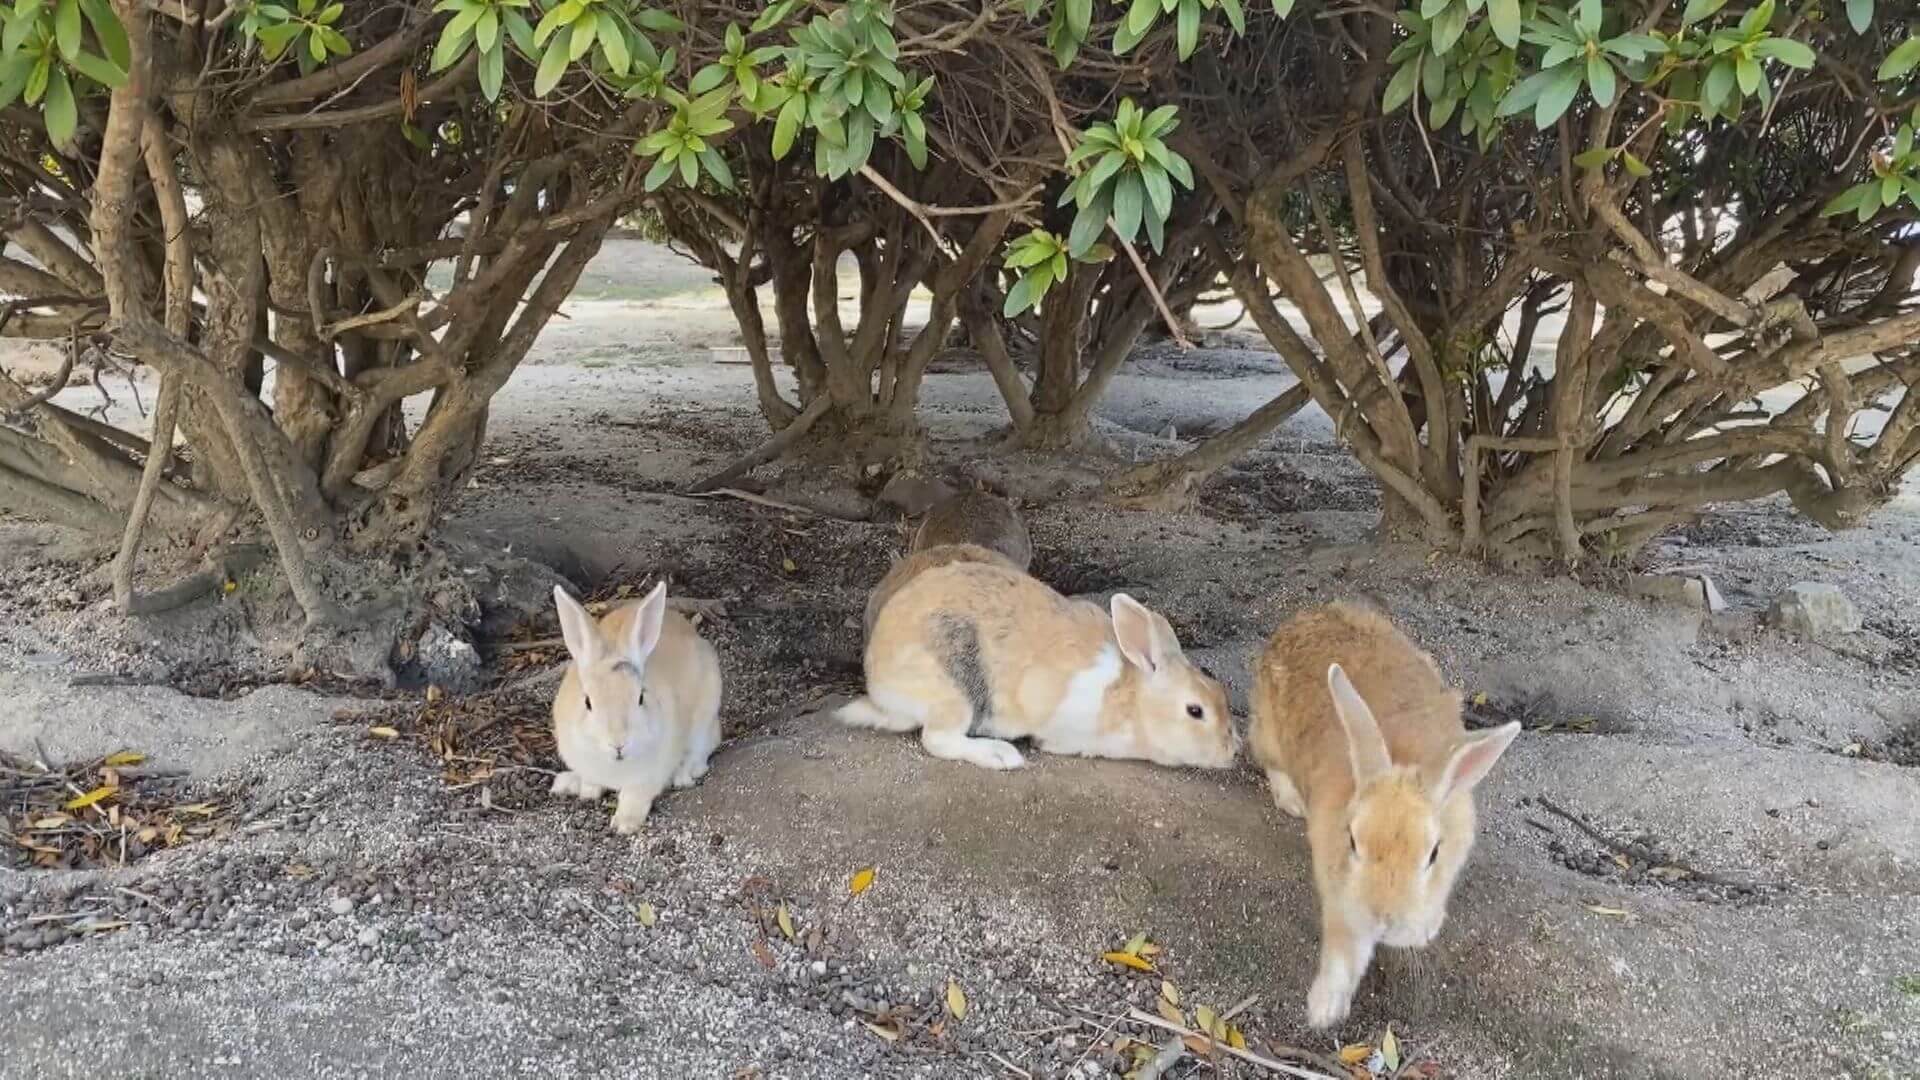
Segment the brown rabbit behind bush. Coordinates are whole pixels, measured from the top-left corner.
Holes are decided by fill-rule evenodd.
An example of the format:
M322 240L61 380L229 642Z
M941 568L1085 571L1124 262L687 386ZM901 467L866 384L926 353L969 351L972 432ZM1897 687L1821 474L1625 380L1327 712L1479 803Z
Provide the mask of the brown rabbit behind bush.
M1025 573L1033 559L1031 539L1025 523L1010 502L984 492L966 491L943 500L929 511L911 539L908 556L896 562L870 594L863 621L863 637L869 639L881 608L907 581L926 570L956 562L992 562Z
M1461 694L1445 682L1436 664L1382 615L1351 604L1334 604L1300 613L1274 633L1256 666L1248 744L1255 763L1265 770L1277 806L1306 820L1322 923L1320 963L1308 997L1308 1022L1319 1028L1342 1021L1377 944L1418 948L1430 943L1444 922L1448 897L1473 845L1476 819L1471 795L1521 729L1517 723L1468 736L1461 721Z

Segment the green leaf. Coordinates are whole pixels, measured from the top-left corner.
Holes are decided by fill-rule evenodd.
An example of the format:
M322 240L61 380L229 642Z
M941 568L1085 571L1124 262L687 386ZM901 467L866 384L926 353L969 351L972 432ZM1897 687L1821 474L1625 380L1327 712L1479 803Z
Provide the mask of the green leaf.
M1165 170L1149 161L1143 165L1139 172L1149 200L1149 213L1160 220L1165 221L1172 213L1174 195L1171 183Z
M1246 33L1246 29L1244 12L1239 0L1220 0L1220 5L1235 35L1243 37Z
M1197 47L1201 13L1200 0L1180 0L1176 21L1176 36L1178 57L1183 60L1191 56Z
M1038 303L1039 297L1035 295L1031 277L1023 275L1008 291L1002 310L1004 318L1012 318L1033 307Z
M1877 77L1880 81L1889 81L1905 77L1920 65L1920 34L1910 37L1890 52L1878 70Z
M1129 172L1123 174L1115 186L1113 194L1113 221L1116 232L1122 239L1130 242L1137 236L1145 206L1145 195L1143 183L1137 173Z
M658 190L673 174L675 161L663 153L654 163L645 176L643 186L646 191L651 192Z
M780 110L772 138L771 150L775 160L783 159L790 150L806 112L806 99L802 96L796 95L789 98Z
M55 10L55 41L62 57L69 60L80 53L82 38L82 14L78 0L58 0ZM56 138L56 142L64 142Z
M1461 99L1457 96L1448 96L1433 100L1429 110L1428 123L1429 127L1436 130L1444 128L1456 113Z
M1842 192L1828 203L1821 211L1822 217L1827 217L1857 211L1863 200L1874 197L1876 193L1870 185L1857 185Z
M1587 39L1598 37L1602 27L1602 9L1600 0L1580 0L1577 17L1577 25Z
M493 9L477 4L464 9L451 20L443 34L452 33L464 36L474 31L481 17Z
M1582 84L1582 66L1576 62L1570 62L1552 70L1552 78L1541 91L1535 107L1535 121L1537 129L1544 130L1553 125L1568 109Z
M1284 19L1290 14L1295 5L1295 0L1273 0L1273 5L1275 13L1279 18Z
M123 86L127 82L128 73L104 58L83 52L69 60L73 68L93 81L111 89Z
M598 38L602 53L612 71L617 75L624 77L630 72L632 65L632 56L623 30L616 19L603 9L598 15L599 27Z
M1125 19L1125 28L1136 37L1143 36L1154 24L1162 10L1160 0L1134 0Z
M1622 150L1622 162L1628 173L1637 178L1645 178L1651 175L1651 169L1644 161L1630 151Z
M1522 18L1520 0L1488 0L1487 10L1492 31L1503 46L1510 49L1516 48L1519 44Z
M1875 4L1874 0L1846 0L1846 8L1849 21L1856 34L1865 34L1871 26L1874 15Z
M683 153L679 159L680 171L683 182L689 188L697 187L700 173L698 160L692 153Z
M1598 54L1588 59L1587 70L1587 84L1592 95L1597 104L1604 108L1612 105L1617 89L1616 75L1611 65Z
M465 52L470 39L471 25L461 28L457 20L449 23L442 33L431 56L430 72L439 72L454 64ZM298 24L284 24L297 32ZM263 40L266 34L263 30L262 34Z
M565 72L569 62L567 41L561 36L556 35L549 42L537 68L533 89L536 97L543 97L559 83Z
M1814 66L1816 59L1814 51L1808 46L1794 39L1779 37L1770 37L1759 42L1752 49L1756 56L1775 59L1787 66L1800 70L1809 70Z
M117 68L123 71L127 70L131 62L130 45L126 30L106 0L81 0L81 7L105 53L106 58Z
M1069 251L1077 255L1088 250L1099 238L1106 228L1106 219L1110 216L1111 204L1109 199L1103 195L1078 211L1069 232L1068 241Z
M690 92L697 95L704 94L720 86L729 74L728 69L716 62L702 68L689 83Z
M1690 26L1712 16L1725 6L1728 0L1689 0L1682 16L1683 25Z
M1749 55L1741 54L1736 59L1736 73L1739 86L1744 95L1757 94L1764 77L1758 62Z
M1452 4L1454 0L1421 0L1420 9L1420 18L1430 21L1447 9Z
M535 28L534 37L536 45L543 45L562 27L570 24L582 11L581 5L575 0L566 0L548 11Z
M723 189L731 191L735 189L735 180L730 168L721 154L715 150L710 148L700 152L699 160L706 173Z
M1422 60L1418 58L1400 66L1387 85L1381 104L1383 114L1389 114L1396 111L1410 100L1417 86Z
M1715 63L1708 73L1702 89L1703 100L1717 109L1726 109L1734 92L1736 81L1733 63L1724 59Z
M534 38L533 28L526 18L517 11L506 9L502 15L508 35L518 49L530 59L536 55L538 48Z
M1467 26L1468 14L1464 4L1451 4L1430 24L1431 38L1431 48L1435 56L1441 56L1450 51L1459 40Z
M1611 148L1599 147L1587 151L1575 157L1572 162L1577 166L1584 169L1597 169L1602 167L1612 159L1614 152Z
M56 147L65 148L70 144L77 127L77 108L71 87L63 70L55 69L50 72L45 94L44 118L48 135Z
M505 53L504 49L496 48L481 53L478 69L478 80L484 96L488 102L497 102L503 85Z
M643 29L664 34L673 34L681 32L686 28L686 24L677 17L669 13L650 9L643 9L633 18ZM790 5L781 5L781 7L790 10Z
M594 17L585 17L573 23L569 31L568 54L569 62L579 61L588 54L598 37L599 22Z
M38 104L43 101L52 72L52 62L50 57L43 53L33 65L24 86L24 97L28 104Z

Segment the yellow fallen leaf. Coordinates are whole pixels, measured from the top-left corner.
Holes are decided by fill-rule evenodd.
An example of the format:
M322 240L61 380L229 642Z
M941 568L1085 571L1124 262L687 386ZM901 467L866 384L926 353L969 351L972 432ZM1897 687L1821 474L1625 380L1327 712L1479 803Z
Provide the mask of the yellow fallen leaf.
M651 928L657 923L657 915L651 903L643 902L635 910L635 916L638 922L645 928Z
M399 733L397 729L386 726L373 726L368 729L368 734L377 738L390 740L399 738Z
M91 806L113 795L118 789L116 785L109 784L98 787L63 804L63 809L71 811Z
M1102 959L1113 964L1144 972L1151 972L1155 969L1150 962L1137 955L1121 951L1103 953Z
M890 1043L898 1041L900 1034L899 1029L891 1026L884 1026L863 1020L862 1024L875 1035Z
M859 896L872 886L875 876L875 870L871 866L858 871L852 876L849 887L851 896Z
M1483 692L1477 692L1472 699L1472 704L1479 707L1483 707L1487 705L1489 700L1487 693Z
M1217 1017L1213 1009L1203 1004L1195 1008L1194 1013L1195 1027L1209 1036L1214 1036Z
M159 834L158 828L150 826L141 829L135 836L141 844L152 844Z
M442 688L436 685L429 685L426 694L426 700L430 703L438 703L444 696L444 692Z
M222 588L223 593L229 595L235 592L237 588L237 583L230 579L223 581Z
M793 925L786 905L782 901L777 910L776 921L783 935L791 942L795 936Z
M1162 999L1174 1006L1179 1007L1181 999L1177 987L1168 980L1163 980L1160 991Z
M1391 1073L1397 1071L1400 1066L1400 1050L1398 1041L1390 1025L1386 1028L1380 1047L1386 1072Z
M782 568L786 573L791 574L796 573L798 569L797 564L790 558L785 558L782 563Z
M1186 1025L1186 1019L1181 1009L1163 997L1157 1002L1157 1009L1161 1017L1172 1023L1184 1026Z
M111 767L119 767L137 765L146 760L146 754L135 751L122 751L109 756L103 761L103 765Z
M950 979L946 991L946 1003L949 1011L955 1019L964 1020L968 1011L968 1003L963 990L956 981Z
M1340 1049L1338 1057L1342 1064L1351 1066L1360 1064L1369 1058L1373 1051L1373 1047L1363 1044L1349 1044Z
M1247 1045L1242 1031L1236 1026L1229 1025L1227 1032L1227 1044L1232 1048L1238 1050L1245 1050Z
M1625 917L1630 914L1627 910L1597 905L1587 905L1587 909L1595 914L1610 917Z

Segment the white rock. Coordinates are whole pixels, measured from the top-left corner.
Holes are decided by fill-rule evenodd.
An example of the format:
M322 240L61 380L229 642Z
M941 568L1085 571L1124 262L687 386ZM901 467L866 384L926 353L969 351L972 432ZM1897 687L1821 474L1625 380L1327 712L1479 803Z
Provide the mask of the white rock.
M337 897L330 901L328 907L330 912L336 916L345 916L351 914L354 909L354 903L351 899L344 897Z
M1858 632L1862 627L1861 617L1853 604L1836 585L1814 582L1801 582L1790 586L1775 599L1771 607L1769 617L1773 624L1784 631L1818 641Z

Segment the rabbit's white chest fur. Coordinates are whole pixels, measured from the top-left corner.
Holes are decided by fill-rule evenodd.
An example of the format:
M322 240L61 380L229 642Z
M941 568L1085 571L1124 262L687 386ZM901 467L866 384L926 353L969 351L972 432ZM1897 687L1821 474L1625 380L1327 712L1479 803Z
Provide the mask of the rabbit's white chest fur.
M1047 752L1096 756L1121 756L1132 747L1125 727L1110 727L1102 723L1107 693L1120 678L1122 661L1117 650L1110 645L1102 649L1093 663L1070 678L1046 725L1035 735Z

